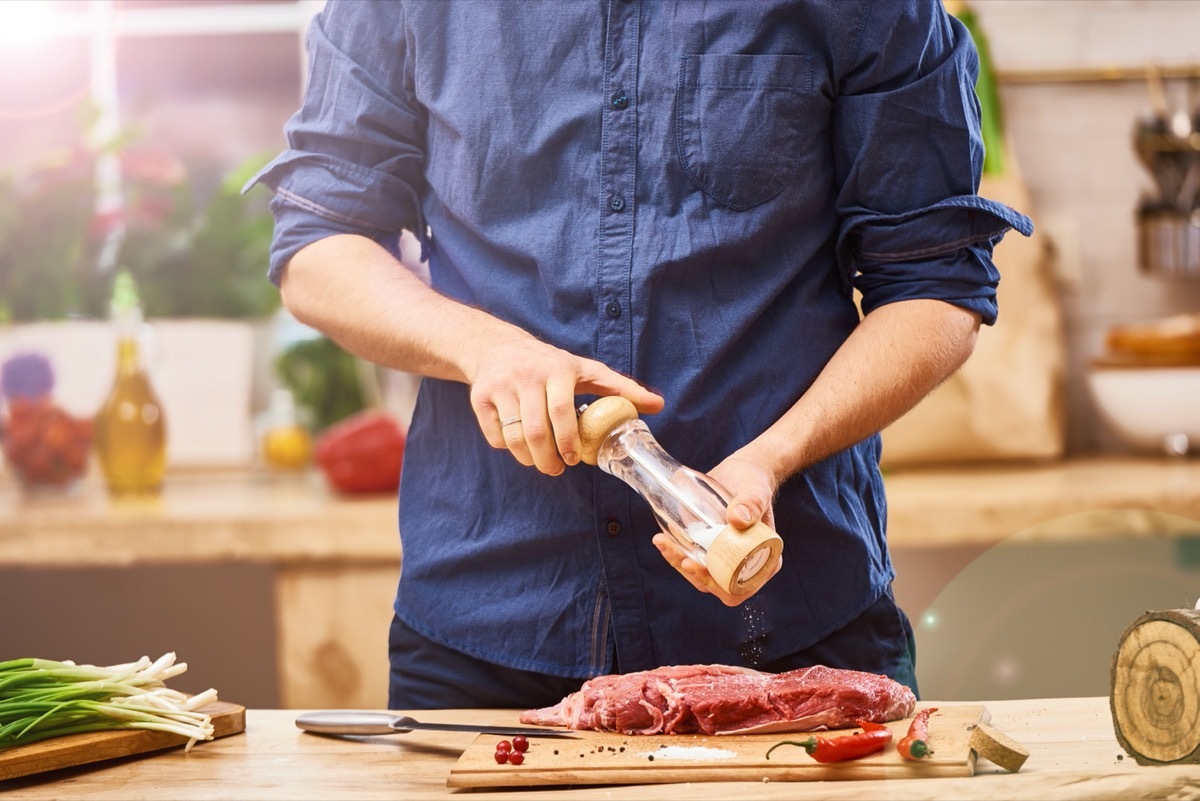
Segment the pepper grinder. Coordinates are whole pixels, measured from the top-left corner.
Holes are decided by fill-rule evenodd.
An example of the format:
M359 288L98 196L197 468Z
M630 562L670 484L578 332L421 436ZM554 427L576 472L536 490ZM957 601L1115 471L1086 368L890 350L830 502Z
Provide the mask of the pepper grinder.
M623 480L649 502L661 526L695 560L704 565L720 587L734 597L747 596L757 591L773 574L784 546L781 537L762 521L742 531L727 523L726 512L731 494L711 477L680 464L659 445L629 400L610 395L580 408L578 423L583 461Z

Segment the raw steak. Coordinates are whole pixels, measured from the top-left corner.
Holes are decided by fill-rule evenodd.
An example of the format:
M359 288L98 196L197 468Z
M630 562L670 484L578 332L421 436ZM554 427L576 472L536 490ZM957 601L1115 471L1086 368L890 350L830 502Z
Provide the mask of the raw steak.
M622 675L605 675L589 680L555 706L522 712L521 723L616 732L630 735L703 733L710 734L786 732L851 727L858 720L882 722L906 718L915 708L915 695L908 688L883 675L817 666L777 674L721 665L670 666Z

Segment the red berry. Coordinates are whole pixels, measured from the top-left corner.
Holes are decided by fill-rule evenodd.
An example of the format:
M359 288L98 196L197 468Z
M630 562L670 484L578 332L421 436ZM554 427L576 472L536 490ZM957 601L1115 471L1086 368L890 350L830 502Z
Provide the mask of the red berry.
M524 753L518 750L508 754L508 763L515 765L521 765L524 759Z
M495 761L499 764L503 764L509 761L511 755L509 751L505 750L501 750L498 748L494 755ZM519 756L519 753L514 755Z
M527 750L529 746L527 738L523 735L515 735L512 741L512 748L519 752L523 752Z
M509 752L513 748L512 744L507 740L502 740L497 743L496 748L497 752Z

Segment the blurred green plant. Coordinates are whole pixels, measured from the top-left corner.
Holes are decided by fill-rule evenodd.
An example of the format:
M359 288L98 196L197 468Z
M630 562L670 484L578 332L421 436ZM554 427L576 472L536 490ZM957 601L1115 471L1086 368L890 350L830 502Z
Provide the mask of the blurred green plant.
M107 279L89 267L99 251L92 227L94 212L94 163L86 152L60 153L27 176L0 175L0 323L60 319L75 315L92 315L103 309Z
M980 66L976 86L976 92L981 108L981 131L985 148L984 175L1003 175L1005 156L1002 111L997 83L993 68L989 43L978 17L965 1L955 5L953 13L963 24L971 35L977 50Z
M129 132L98 148L86 144L87 119L83 119L76 145L48 155L25 175L0 175L0 323L105 317L113 279L119 269L128 269L138 281L147 317L259 318L270 314L280 306L278 292L266 277L273 222L265 197L257 193L241 194L240 186L267 158L256 155L226 176L209 196L200 200L182 162L170 150ZM96 164L100 156L114 154L120 163L122 207L110 213L97 212ZM102 269L102 254L117 233L119 245L107 269Z
M162 253L156 260L134 260L138 242L127 242L119 261L133 272L142 289L146 315L161 317L201 317L254 318L266 316L277 309L280 303L278 290L266 277L274 221L264 198L257 193L242 194L241 187L267 161L266 157L254 157L224 177L204 207L184 222L176 237L162 248L150 247L146 251Z
M359 371L361 367L357 359L323 334L313 338L293 343L279 354L275 362L275 369L282 382L290 389L297 404L307 408L313 413L313 430L320 431L368 406Z

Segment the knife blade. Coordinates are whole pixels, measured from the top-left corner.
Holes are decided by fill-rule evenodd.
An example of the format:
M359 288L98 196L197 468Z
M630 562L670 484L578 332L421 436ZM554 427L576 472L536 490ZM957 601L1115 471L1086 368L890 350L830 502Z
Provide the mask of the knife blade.
M302 713L294 720L297 727L310 733L348 735L382 735L396 733L407 733L416 730L453 731L513 736L569 738L578 736L576 731L535 727L497 726L432 722L422 722L408 716L398 716L388 712L361 710L328 710Z

